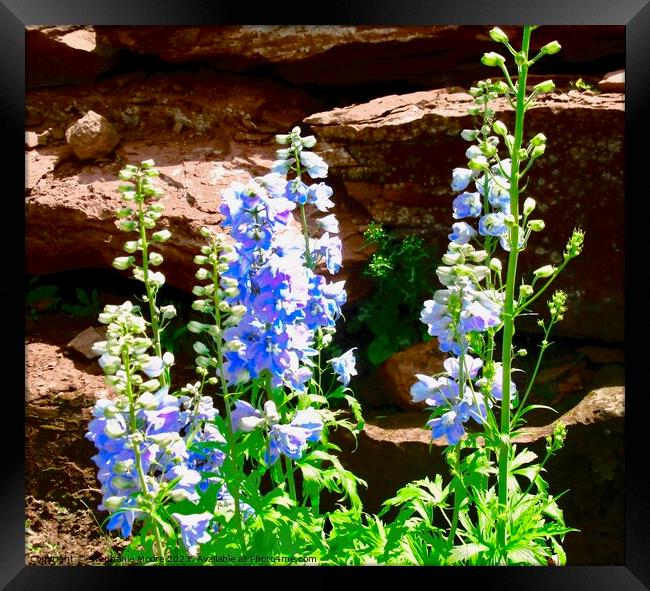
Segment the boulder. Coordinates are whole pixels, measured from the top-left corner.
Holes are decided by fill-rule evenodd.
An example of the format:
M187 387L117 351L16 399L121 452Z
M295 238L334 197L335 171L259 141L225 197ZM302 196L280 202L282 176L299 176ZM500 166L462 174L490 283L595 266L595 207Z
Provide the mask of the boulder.
M607 73L598 83L599 89L603 92L625 93L625 70L618 70L616 71Z
M110 122L103 116L91 110L78 120L66 130L65 137L76 157L80 160L92 160L110 156L120 141L120 136Z
M161 173L156 182L165 192L162 200L165 210L159 224L172 232L173 239L158 248L166 261L161 268L166 275L168 283L189 292L195 283L193 258L204 242L198 231L203 226L219 227L220 192L234 181L244 182L254 176L268 173L277 147L273 135L289 130L320 105L304 93L271 82L205 72L152 76L129 75L99 84L74 87L64 94L50 88L31 91L28 96L28 104L40 123L34 130L68 128L78 117L78 113L101 110L119 131L123 141L111 157L95 162L68 161L55 167L61 159L48 156L42 167L28 166L29 184L26 199L27 273L42 274L82 268L109 268L113 259L123 254L122 247L127 235L115 228L115 211L120 205L118 172L128 163L137 163L152 157ZM348 244L358 243L360 229L369 219L357 212L343 226L343 234L352 236ZM38 164L50 153L68 146L54 145L30 150L29 157ZM181 118L187 121L180 130L174 128ZM346 258L354 263L356 255L348 256L346 244ZM137 114L137 126L131 123Z
M265 67L274 75L299 84L354 86L367 96L368 90L388 82L397 83L419 88L467 84L486 75L479 61L481 54L496 47L488 36L489 26L430 25L419 26L323 25L258 25L254 26L116 26L95 27L100 44L115 49L125 49L148 56L155 55L166 61L177 63L202 61L210 63L221 70L242 71ZM540 64L537 70L552 68L555 73L579 73L583 75L593 70L603 72L603 64L624 63L624 28L619 26L547 26L535 31L535 48L555 39L562 43L562 52ZM504 30L513 38L519 38L521 27L504 26Z
M110 46L102 43L98 43L95 29L91 26L64 25L66 26L27 26L25 34L26 84L27 88L42 86L58 86L91 82L98 76L116 65L119 57L118 51Z
M527 194L538 200L537 215L546 220L546 231L533 236L529 249L523 254L521 269L532 269L562 260L562 252L573 228L581 227L586 231L585 247L582 255L570 265L556 285L569 293L569 311L557 329L558 333L574 336L588 336L617 341L623 340L624 279L621 261L624 250L624 95L614 93L598 95L588 92L568 91L543 98L527 114L528 137L543 130L549 138L546 154L532 169ZM466 164L464 152L468 145L459 138L460 131L473 125L465 110L473 101L468 94L450 88L377 98L369 102L312 115L304 120L322 141L321 153L330 164L330 175L340 179L348 194L345 198L366 209L372 218L394 228L421 234L444 252L450 227L452 194L449 185L452 168ZM501 119L512 127L513 110L500 100L495 106ZM535 329L535 322L529 322L528 328Z

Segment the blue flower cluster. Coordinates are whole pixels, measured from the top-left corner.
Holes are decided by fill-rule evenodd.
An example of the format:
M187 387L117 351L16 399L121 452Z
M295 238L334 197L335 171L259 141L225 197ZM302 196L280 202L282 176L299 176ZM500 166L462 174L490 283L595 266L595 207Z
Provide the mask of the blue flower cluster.
M301 458L306 450L308 442L316 442L320 440L323 427L323 420L319 412L312 408L308 408L296 411L292 420L288 423L282 424L276 405L273 401L266 401L263 411L259 411L247 402L240 400L235 402L235 410L231 413L232 430L249 432L257 428L263 428L267 430L269 445L265 453L265 462L269 465L274 464L281 454L292 460L297 460Z
M433 417L427 424L432 430L432 438L445 437L450 445L456 443L465 435L465 424L470 418L480 424L486 419L488 408L502 397L502 378L499 364L491 363L485 368L481 360L470 356L472 335L498 329L502 322L504 292L495 289L492 280L492 272L500 272L501 264L484 250L478 250L471 244L479 235L497 237L504 251L510 249L509 224L514 223L510 211L509 183L510 161L504 160L491 167L476 145L466 150L471 168L457 168L452 171L451 189L460 194L453 199L453 218L460 221L453 224L448 249L436 271L438 278L445 288L435 292L431 300L425 302L420 318L428 327L428 333L438 339L439 349L452 355L444 364L446 373L436 377L417 374L418 382L411 387L411 396L415 402L424 402L434 411ZM478 230L466 220L479 217ZM512 382L510 389L512 397L516 396L516 390ZM523 230L520 234L520 248L525 240ZM468 190L473 181L476 191Z
M130 537L135 521L146 517L146 510L152 499L166 497L174 501L186 500L195 503L199 501L199 491L205 491L212 484L221 487L219 471L225 457L215 444L224 443L224 438L213 422L217 412L210 397L199 395L199 384L188 385L181 396L170 396L167 386L162 387L159 379L165 366L163 359L147 354L153 344L145 335L146 323L129 301L119 306L107 306L100 316L101 321L108 324L107 340L96 343L93 348L101 356L99 361L114 392L112 398L102 398L96 401L86 437L95 444L98 452L92 459L97 466L103 499L98 509L110 511L107 530L118 530L123 537ZM195 539L198 515L179 518L183 541ZM193 551L194 543L186 543L189 552ZM204 540L206 535L204 530L199 536Z
M230 383L243 383L268 371L274 387L285 385L295 390L303 390L312 373L317 330L333 331L347 297L343 282L328 282L324 276L314 271L323 266L332 274L340 269L342 259L340 238L329 235L338 231L338 224L333 213L321 218L317 224L326 231L320 238L311 239L305 227L302 231L292 216L293 209L311 205L321 212L327 212L333 205L331 188L321 182L307 186L300 175L302 169L313 178L321 178L327 175L327 166L318 155L303 150L316 144L312 136L301 138L299 129L295 128L289 135L277 137L279 141L291 147L277 151L285 157L274 164L274 172L246 184L234 184L223 193L221 212L224 216L223 226L230 228L234 244L235 261L222 276L237 285L236 294L226 298L229 304L239 306L246 311L237 324L226 329L223 336L227 344L225 368ZM289 179L285 176L290 171L297 172L295 178Z

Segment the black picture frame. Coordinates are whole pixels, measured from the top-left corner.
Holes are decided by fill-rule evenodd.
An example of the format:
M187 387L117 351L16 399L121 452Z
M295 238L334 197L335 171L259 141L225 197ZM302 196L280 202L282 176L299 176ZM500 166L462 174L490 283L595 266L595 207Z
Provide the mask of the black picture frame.
M25 86L24 27L35 24L236 24L250 22L272 24L522 24L527 21L537 24L626 25L626 381L629 394L626 401L626 553L624 566L545 568L443 568L399 569L398 577L423 577L426 585L511 589L584 589L590 591L635 590L650 589L650 485L645 434L645 393L639 372L646 362L643 348L648 321L643 309L647 299L641 288L641 278L647 271L643 204L648 194L645 171L650 127L645 107L650 106L650 7L647 0L547 0L538 3L525 0L469 0L458 2L363 0L322 3L307 14L308 5L268 3L260 8L240 2L213 0L186 0L181 3L163 0L115 1L61 0L1 0L0 5L0 59L1 117L4 143L9 149L0 161L3 186L2 256L5 281L0 283L5 345L2 364L11 378L4 393L3 456L0 483L0 531L3 539L0 555L0 587L15 591L25 589L115 589L119 584L132 588L150 584L152 574L167 582L179 576L184 587L198 584L225 585L210 569L156 569L72 567L25 566L24 545L24 466L22 449L25 402L19 391L24 384L24 350L23 301L24 249L19 248L24 236L24 208L18 195L23 195L24 92ZM310 570L257 570L269 584L274 576L303 576L324 581L343 572L350 585L367 584L367 577L383 576L384 570L321 568L315 573Z

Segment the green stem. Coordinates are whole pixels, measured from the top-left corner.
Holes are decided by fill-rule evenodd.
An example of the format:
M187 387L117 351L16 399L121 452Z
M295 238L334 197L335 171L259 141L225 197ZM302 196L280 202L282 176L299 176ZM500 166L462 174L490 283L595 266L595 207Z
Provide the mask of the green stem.
M458 443L455 451L456 455L455 477L454 494L454 507L449 536L447 542L447 548L449 552L453 548L458 522L458 516L460 508L460 503L457 483L461 482L459 473L460 457L460 445Z
M528 58L531 30L530 25L525 25L523 30L522 49L523 62L519 67L519 74L517 83L516 116L513 147L511 153L510 212L514 217L515 223L510 229L510 247L503 317L504 327L502 350L502 370L501 440L499 452L498 496L499 510L499 518L497 522L497 543L504 550L507 543L507 530L506 526L508 497L508 464L511 444L510 439L510 392L512 345L514 330L514 297L519 249L519 169L520 165L519 152L523 139L526 91L526 82L528 71Z
M129 419L131 432L132 436L138 433L135 409L135 402L131 379L130 357L127 349L122 354L122 362L125 369L126 392L129 402ZM150 494L142 465L142 461L139 447L137 442L133 442L133 448L137 472L142 492L148 500L149 504L153 505L153 501ZM166 557L161 538L158 524L154 520L153 527L158 554L163 560L163 564L166 565Z
M156 295L156 290L152 289L149 280L148 239L144 221L142 179L138 177L137 184L136 198L138 205L138 216L142 257L142 261L143 279L145 286L148 302L154 349L156 356L162 358L162 352L160 340L159 320L155 305ZM169 373L166 369L163 373L165 385L170 385Z
M522 412L525 408L525 404L530 394L540 368L543 356L546 350L550 345L548 341L548 336L553 325L552 320L548 327L545 331L544 338L540 347L540 351L536 363L535 367L530 379L525 393L513 418L512 423L516 426L521 416Z
M223 361L223 339L221 331L222 325L221 312L219 306L220 302L219 295L219 281L218 264L215 260L213 264L212 280L215 287L213 297L214 311L214 320L219 333L215 341L217 352L217 361L219 376L224 397L224 403L226 414L226 436L231 460L235 465L234 475L234 485L230 491L233 498L236 527L240 544L240 549L243 555L245 548L245 542L240 505L240 486L239 475L240 473L236 449L235 435L232 428L232 416L228 388Z

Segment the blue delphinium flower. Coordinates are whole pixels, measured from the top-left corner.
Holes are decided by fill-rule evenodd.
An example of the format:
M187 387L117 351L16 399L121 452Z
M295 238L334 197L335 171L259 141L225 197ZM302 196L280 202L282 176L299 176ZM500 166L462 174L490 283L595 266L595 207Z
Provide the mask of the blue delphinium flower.
M452 174L452 178L451 187L453 191L459 192L465 190L473 177L473 171L469 169L465 168L455 168Z
M172 513L172 517L179 523L182 541L190 556L197 556L200 544L205 543L210 541L211 537L209 530L210 523L213 518L212 514L208 512L192 514L187 515L178 513Z
M462 219L468 217L477 217L481 214L482 208L482 204L481 197L479 192L463 192L453 200L453 219Z
M347 351L338 357L333 358L328 362L331 364L334 371L337 375L337 380L345 386L348 386L350 382L351 376L357 375L356 362L353 351L357 348L356 347Z
M225 329L224 338L228 345L225 355L225 370L231 383L241 383L258 376L266 370L271 372L273 387L285 385L303 391L312 371L316 331L320 328L333 327L340 314L340 307L345 300L338 291L330 296L325 278L313 272L321 260L330 273L337 273L342 263L341 239L328 233L338 231L338 223L332 213L318 221L326 231L320 238L308 240L309 252L305 252L305 238L297 228L288 222L296 206L312 205L321 211L327 211L333 204L330 199L333 190L323 183L308 186L299 177L281 182L277 173L253 181L245 185L235 184L224 193L221 211L224 216L223 226L230 227L237 258L223 276L237 282L238 294L228 298L229 303L243 307L248 311L236 325ZM312 177L325 176L322 159L302 150L300 160ZM306 138L295 137L294 129L292 145ZM280 150L282 158L288 154L288 150ZM314 145L310 139L304 145Z
M448 235L449 240L458 244L467 244L473 237L477 235L476 230L471 226L465 222L458 222L453 224L452 229L452 233Z

